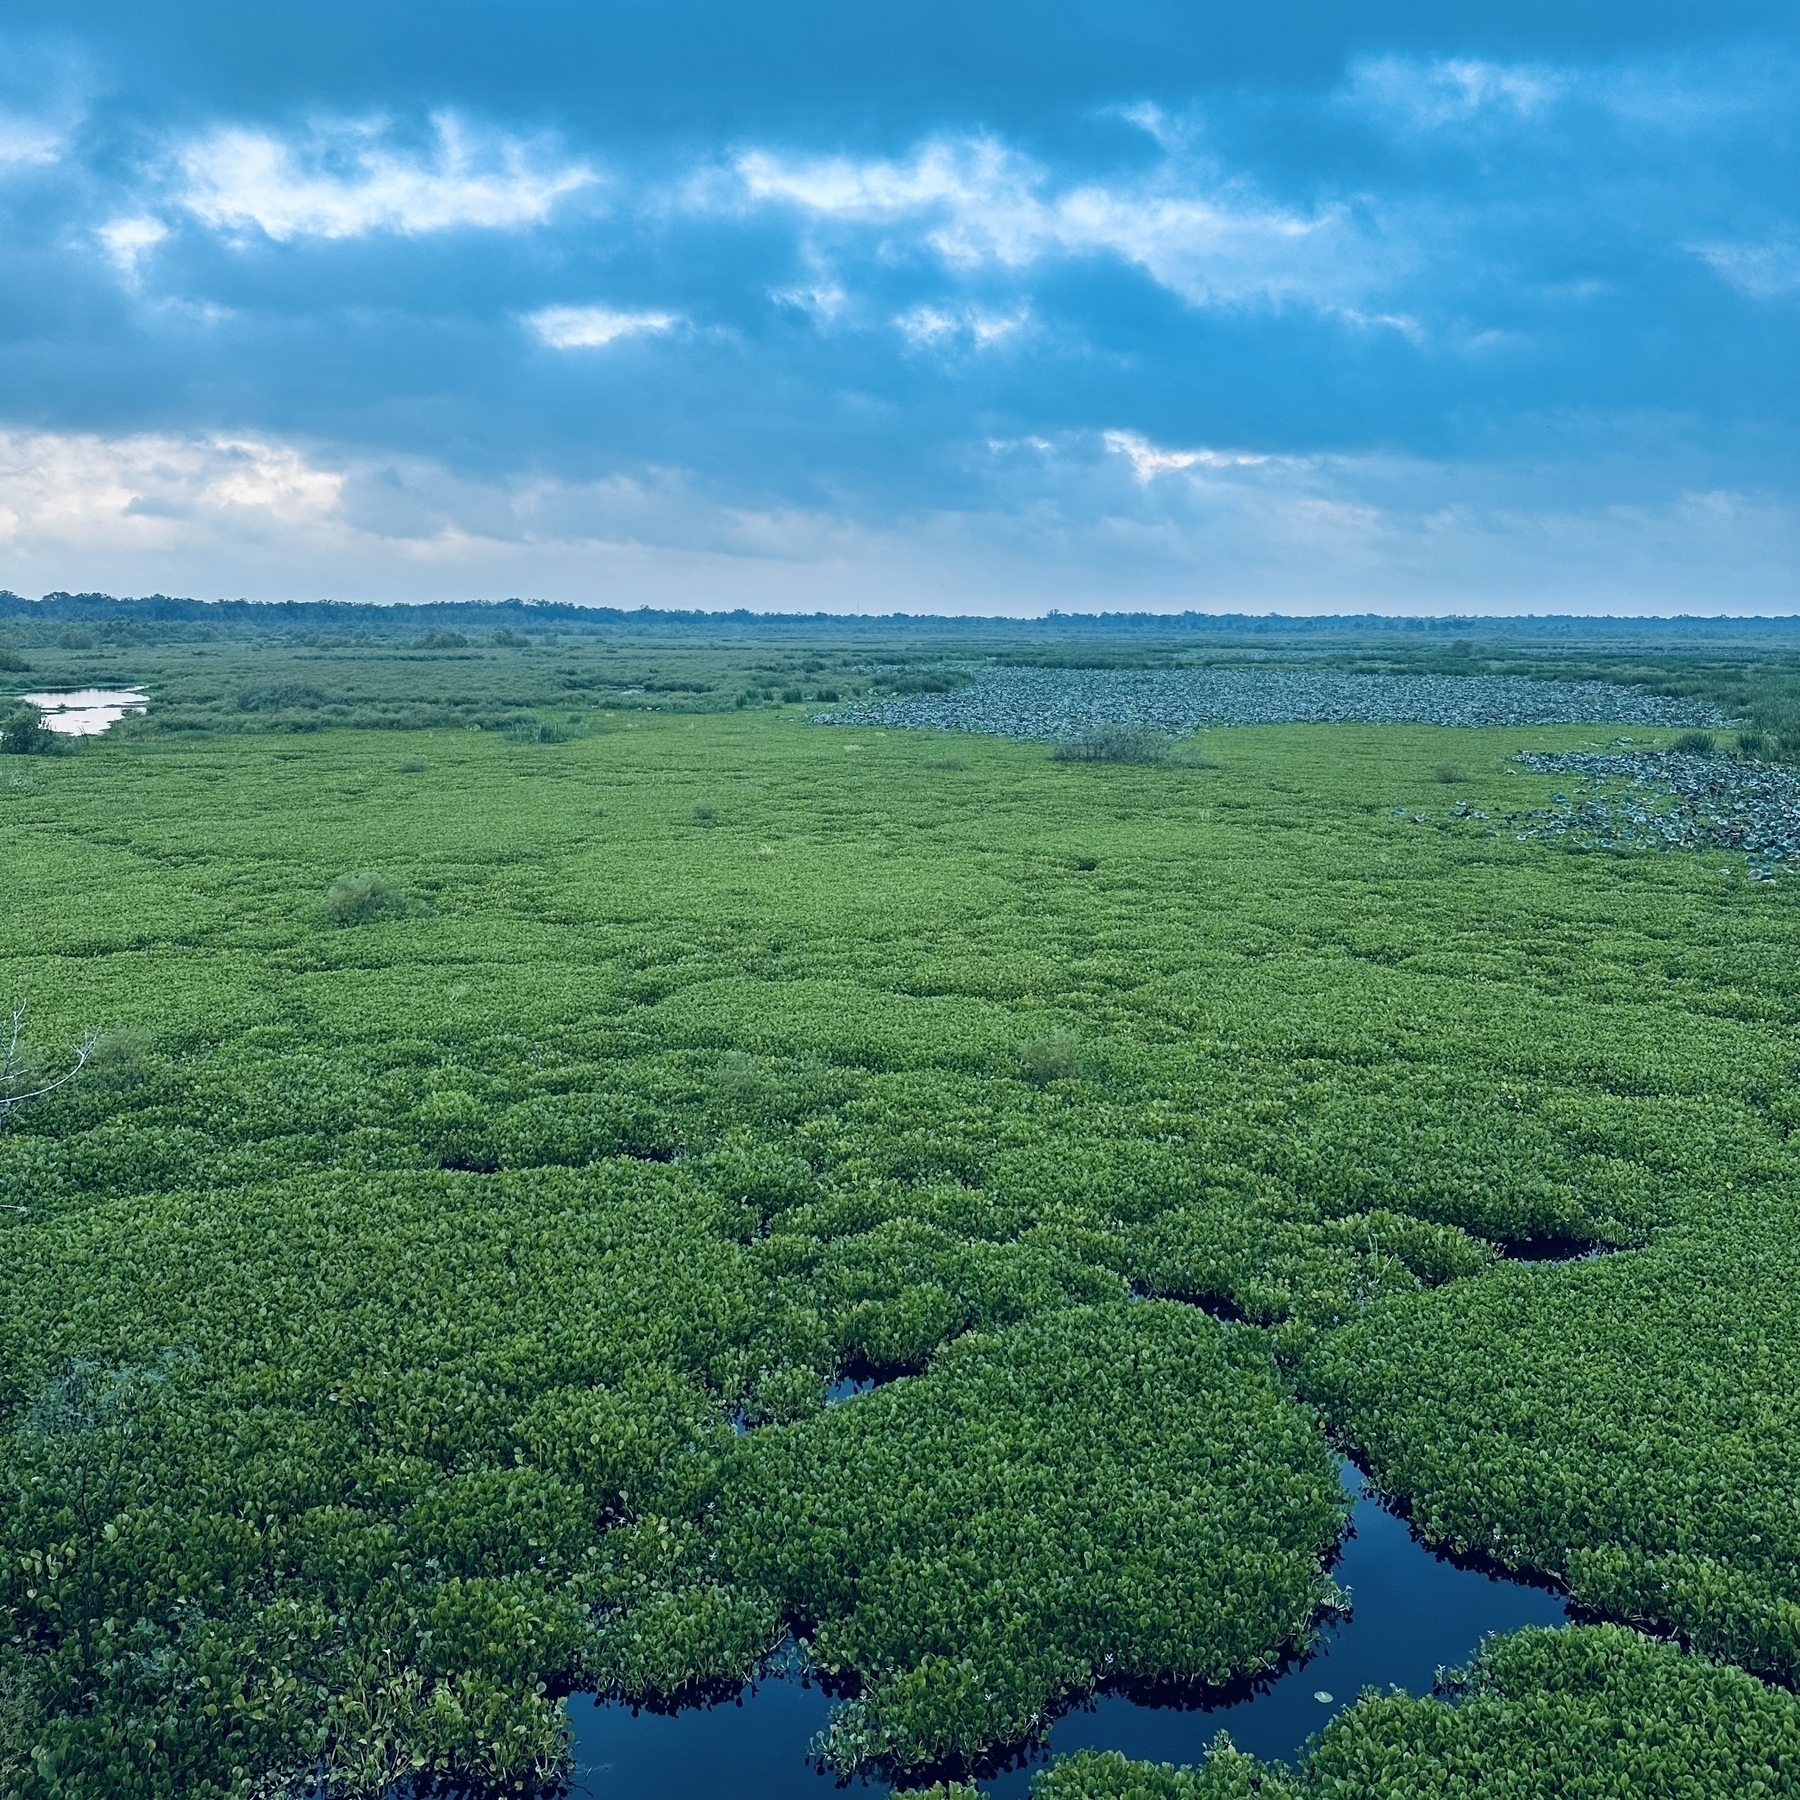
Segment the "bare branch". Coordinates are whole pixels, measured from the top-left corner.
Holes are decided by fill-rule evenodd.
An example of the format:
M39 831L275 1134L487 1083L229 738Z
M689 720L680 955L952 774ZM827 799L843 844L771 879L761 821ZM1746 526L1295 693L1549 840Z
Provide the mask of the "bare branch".
M4 1062L0 1064L0 1121L4 1119L13 1109L54 1092L82 1072L94 1055L100 1040L100 1032L91 1030L77 1047L72 1066L56 1078L25 1092L10 1092L12 1082L22 1079L22 1060L19 1049L26 1008L22 1004L14 1009L10 1024L10 1039Z

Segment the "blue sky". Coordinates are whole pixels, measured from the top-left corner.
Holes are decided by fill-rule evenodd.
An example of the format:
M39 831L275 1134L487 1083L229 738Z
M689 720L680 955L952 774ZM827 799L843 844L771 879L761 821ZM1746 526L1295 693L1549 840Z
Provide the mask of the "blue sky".
M12 0L0 28L0 586L389 601L527 595L619 605L1032 613L1066 610L1789 612L1800 598L1800 17L1791 5L1193 4L656 5L114 4Z

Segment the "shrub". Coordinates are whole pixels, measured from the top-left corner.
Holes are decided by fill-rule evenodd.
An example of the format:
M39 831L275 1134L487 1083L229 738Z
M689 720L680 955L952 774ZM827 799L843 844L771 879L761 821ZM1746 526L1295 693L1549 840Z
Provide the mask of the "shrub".
M25 659L12 649L0 648L0 671L9 672L25 672L29 666Z
M1674 740L1673 749L1681 753L1704 756L1712 754L1715 746L1712 734L1706 731L1695 730L1683 733Z
M1738 733L1736 739L1736 747L1741 756L1751 758L1761 758L1767 747L1767 740L1762 732L1754 730L1746 730Z
M1448 763L1436 765L1433 775L1433 780L1441 784L1457 784L1466 780L1466 775L1460 767Z
M566 741L566 734L555 726L532 719L515 719L507 722L502 728L502 735L508 742L523 743L558 743Z
M692 816L697 823L704 825L709 825L713 823L715 818L715 809L710 802L700 801L695 803L692 809Z
M1124 726L1103 726L1078 739L1060 742L1052 750L1052 760L1074 762L1104 762L1130 764L1157 764L1169 761L1170 747L1168 739L1160 733L1142 727Z
M0 753L22 755L51 753L62 747L54 734L45 725L36 707L20 706L0 720Z
M408 758L398 763L398 771L405 774L420 774L426 771L427 765L424 760L417 758Z
M404 902L382 875L374 870L361 870L338 876L329 886L325 899L325 912L338 924L347 926L367 922L388 914L403 910Z
M491 633L488 641L492 646L508 648L521 648L528 647L530 641L524 635L505 628L501 628Z
M1025 1079L1037 1085L1045 1085L1053 1081L1078 1078L1085 1072L1086 1062L1080 1040L1071 1032L1057 1029L1024 1045L1019 1052L1020 1069Z
M459 632L446 630L427 632L415 640L415 647L424 649L441 650L451 650L467 648L469 641L466 636Z

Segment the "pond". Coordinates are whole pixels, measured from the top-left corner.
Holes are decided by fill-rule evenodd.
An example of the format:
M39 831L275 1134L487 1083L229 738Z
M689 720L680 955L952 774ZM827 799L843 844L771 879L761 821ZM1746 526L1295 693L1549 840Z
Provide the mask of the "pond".
M32 693L20 696L25 703L38 708L48 729L68 735L96 735L105 731L129 713L142 713L148 705L148 696L137 691L90 688L63 692Z
M1353 1465L1345 1462L1341 1474L1355 1501L1351 1531L1334 1574L1352 1592L1353 1612L1330 1630L1315 1654L1249 1695L1224 1696L1207 1708L1121 1693L1106 1694L1057 1721L1037 1762L979 1783L995 1800L1024 1800L1033 1771L1049 1753L1096 1747L1155 1762L1197 1763L1218 1730L1228 1730L1239 1748L1265 1758L1293 1759L1303 1744L1364 1687L1397 1685L1417 1694L1429 1693L1440 1667L1466 1664L1484 1636L1533 1624L1561 1624L1569 1617L1563 1596L1553 1591L1462 1567L1435 1555L1372 1496ZM818 1687L778 1677L744 1689L736 1701L659 1716L577 1695L569 1700L576 1769L570 1793L593 1800L697 1800L725 1791L736 1800L829 1800L838 1783L809 1764L807 1746L826 1723L831 1701ZM856 1791L882 1792L872 1783Z

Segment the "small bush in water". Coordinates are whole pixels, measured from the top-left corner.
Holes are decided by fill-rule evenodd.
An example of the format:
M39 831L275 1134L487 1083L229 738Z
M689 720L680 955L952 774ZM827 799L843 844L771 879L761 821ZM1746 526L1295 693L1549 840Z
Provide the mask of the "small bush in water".
M1675 751L1695 755L1710 755L1715 748L1714 739L1710 732L1697 730L1683 733L1675 741L1673 747Z
M374 870L362 870L338 876L327 890L325 905L326 914L341 925L359 924L401 910L404 903L383 876Z

